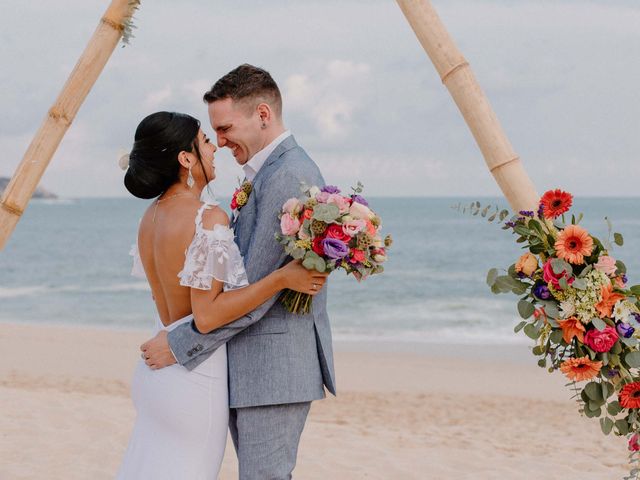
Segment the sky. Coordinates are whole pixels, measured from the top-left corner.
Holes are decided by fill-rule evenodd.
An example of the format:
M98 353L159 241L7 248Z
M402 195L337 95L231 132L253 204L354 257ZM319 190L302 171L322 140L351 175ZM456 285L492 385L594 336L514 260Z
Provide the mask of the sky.
M243 0L144 0L136 18L135 38L125 48L118 47L80 110L43 177L42 185L64 197L127 196L116 159L131 147L136 126L143 117L158 110L182 111L198 117L211 136L203 94L218 78L245 61L269 70L283 91L285 123L322 170L327 182L345 188L361 180L368 196L496 196L501 194L460 114L395 1L372 0ZM556 186L584 196L636 196L640 177L640 61L640 4L634 0L581 1L555 0L431 0L467 60L539 192ZM11 176L85 46L109 2L105 0L0 1L0 176ZM217 153L217 195L230 195L242 174L227 149Z

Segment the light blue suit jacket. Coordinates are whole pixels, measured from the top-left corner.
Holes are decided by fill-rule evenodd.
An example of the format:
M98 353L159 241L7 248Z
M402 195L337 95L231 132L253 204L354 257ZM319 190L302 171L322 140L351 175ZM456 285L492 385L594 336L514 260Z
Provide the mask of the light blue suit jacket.
M287 312L275 297L240 319L207 334L199 334L193 322L184 324L169 332L169 343L179 363L189 369L193 369L222 344L227 343L230 408L307 402L325 397L323 384L332 394L336 394L331 333L326 307L327 285L314 297L311 315L297 315ZM322 187L324 180L317 166L291 136L281 142L267 159L253 181L253 191L233 224L237 242L244 259L249 282L256 282L284 264L289 258L274 237L280 230L279 212L287 199L301 196L300 183Z

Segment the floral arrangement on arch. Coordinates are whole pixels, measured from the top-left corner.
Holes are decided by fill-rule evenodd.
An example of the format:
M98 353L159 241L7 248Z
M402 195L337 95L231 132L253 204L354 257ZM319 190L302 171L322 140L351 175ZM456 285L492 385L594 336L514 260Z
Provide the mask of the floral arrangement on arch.
M559 371L566 376L581 413L591 418L599 418L603 434L627 435L632 469L627 479L640 479L640 353L639 348L640 328L640 285L627 286L626 265L612 255L613 245L623 246L623 235L613 232L608 218L608 238L604 243L579 225L583 215L567 217L573 201L572 194L557 189L548 191L540 198L538 211L521 211L506 222L502 229L511 230L525 252L504 273L494 268L488 272L487 282L493 293L512 293L521 296L516 306L523 320L513 330L522 332L536 342L532 353L539 357L538 365L550 372ZM481 207L479 201L461 209L486 218L492 206ZM510 213L496 209L487 219L504 221Z

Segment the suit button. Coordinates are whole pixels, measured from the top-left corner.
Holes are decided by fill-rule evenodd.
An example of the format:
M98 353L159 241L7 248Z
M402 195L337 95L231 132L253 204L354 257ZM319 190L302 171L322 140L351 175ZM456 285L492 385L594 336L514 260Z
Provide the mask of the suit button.
M192 352L191 350L187 352L187 354L190 358L193 354L193 350Z
M203 346L200 344L198 344L196 348L197 351L201 351L203 350Z

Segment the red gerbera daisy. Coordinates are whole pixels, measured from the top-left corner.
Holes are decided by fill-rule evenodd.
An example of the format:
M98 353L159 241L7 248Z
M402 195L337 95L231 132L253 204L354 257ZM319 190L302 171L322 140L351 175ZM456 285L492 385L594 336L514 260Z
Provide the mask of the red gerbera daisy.
M619 402L622 407L631 409L636 408L640 408L640 382L634 382L624 386L619 394Z
M559 189L547 191L542 197L540 201L544 217L548 219L553 219L568 211L572 205L572 195Z

